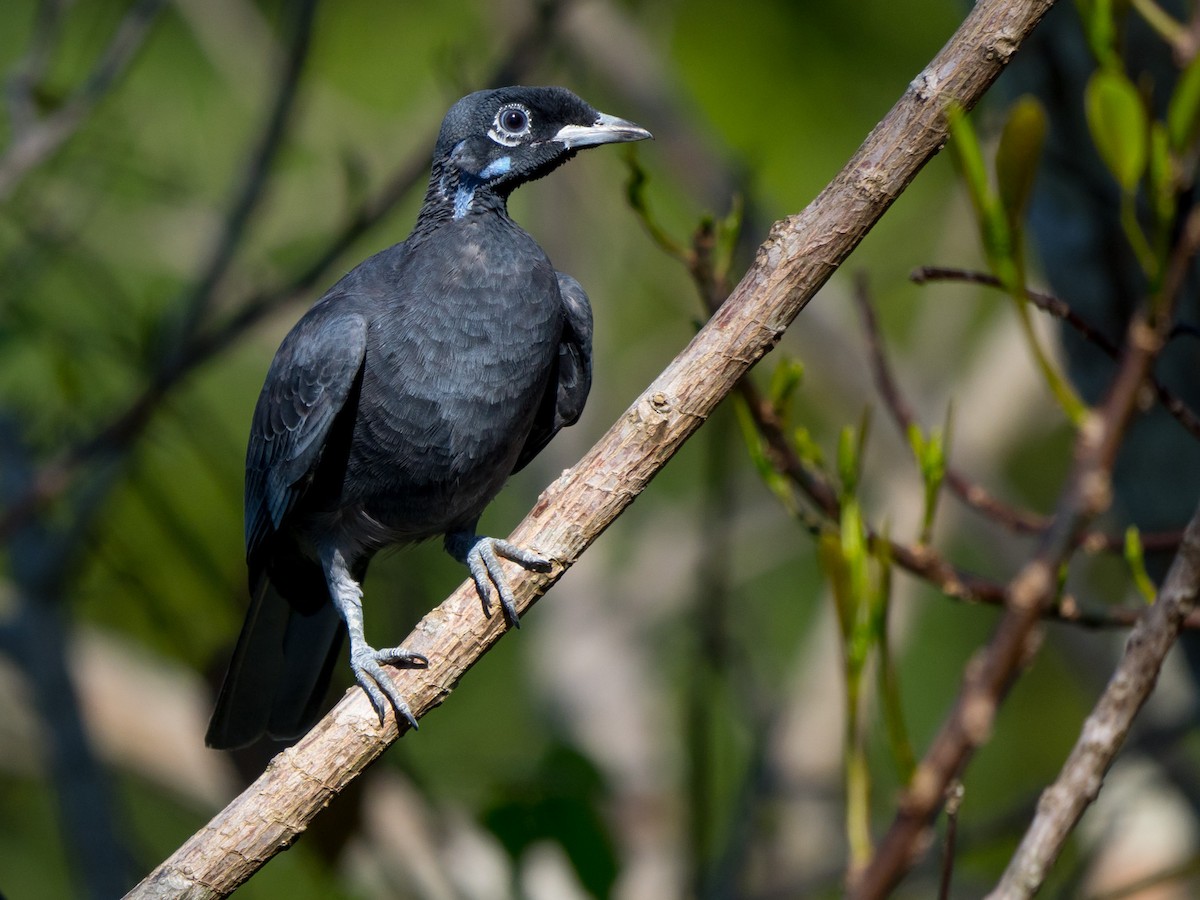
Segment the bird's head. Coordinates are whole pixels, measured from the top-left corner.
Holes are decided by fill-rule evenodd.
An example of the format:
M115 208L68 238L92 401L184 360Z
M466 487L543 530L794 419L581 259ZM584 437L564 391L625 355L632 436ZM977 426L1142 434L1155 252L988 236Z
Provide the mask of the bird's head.
M519 185L545 175L586 147L651 138L650 132L630 122L601 113L564 87L514 87L473 92L455 103L445 116L434 152L434 183L430 186L456 205L456 218L469 209L479 188L502 201Z

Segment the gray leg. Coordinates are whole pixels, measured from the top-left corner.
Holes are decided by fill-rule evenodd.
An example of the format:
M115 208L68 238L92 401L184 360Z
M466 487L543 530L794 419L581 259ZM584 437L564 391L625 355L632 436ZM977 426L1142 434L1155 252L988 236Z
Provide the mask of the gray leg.
M512 590L499 564L499 558L503 557L533 571L549 571L550 561L533 552L501 539L477 536L472 529L445 535L445 548L451 556L468 567L481 601L485 615L490 615L492 590L494 585L507 622L513 627L520 627Z
M376 650L367 643L364 632L361 588L351 575L341 552L335 549L320 553L331 597L346 625L350 641L350 662L358 684L365 690L383 725L389 701L398 716L406 720L413 729L418 728L418 723L392 680L382 668L383 663L409 668L428 666L428 661L423 655L398 647Z

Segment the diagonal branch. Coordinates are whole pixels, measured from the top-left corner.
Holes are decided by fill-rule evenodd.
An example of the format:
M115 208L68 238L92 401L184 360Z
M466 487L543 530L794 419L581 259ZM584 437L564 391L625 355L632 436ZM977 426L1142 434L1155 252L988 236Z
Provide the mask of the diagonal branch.
M917 423L915 413L901 391L889 361L871 302L864 292L858 291L856 295L867 343L870 362L875 383L886 408L903 436ZM1000 500L960 470L948 465L946 471L946 484L963 503L990 519L1016 532L1039 533L1049 527L1049 519L1036 513L1010 505ZM1090 531L1080 535L1080 545L1090 549L1120 552L1124 549L1124 535ZM1153 551L1175 551L1181 539L1181 529L1141 534L1143 548ZM971 272L975 281L991 285L992 276ZM933 270L926 267L917 273L946 272L953 270ZM1111 356L1117 358L1120 350L1114 346ZM1043 300L1054 299L1044 295L1037 295ZM1033 300L1040 308L1047 309L1039 301ZM1034 292L1026 292L1031 298Z
M1037 892L1085 808L1095 799L1107 771L1123 744L1134 718L1154 688L1165 657L1179 635L1184 620L1195 609L1200 588L1200 508L1183 534L1183 540L1157 599L1131 632L1122 658L1101 697L1084 724L1079 737L1057 780L1041 794L1035 817L989 900L1024 900Z
M787 327L946 140L946 111L952 102L971 109L1052 4L1052 0L981 0L948 44L914 82L834 181L800 214L778 222L760 249L755 263L728 300L697 335L578 464L549 487L511 539L533 547L554 561L550 574L513 573L519 611L529 608L631 503L748 369L776 344ZM299 743L277 756L257 780L130 893L129 897L223 897L250 878L268 859L294 841L320 810L400 736L394 717L381 727L362 691L354 689ZM398 671L394 677L418 716L441 704L464 674L503 634L503 622L482 617L473 587L465 584L423 619L405 645L431 659L429 669Z
M1052 294L1026 289L1025 296L1035 307L1065 322L1085 340L1096 347L1112 359L1119 361L1120 347L1079 314L1065 301ZM1000 279L987 273L955 268L925 266L914 271L910 277L914 283L921 284L937 281L965 282L1001 289ZM1148 379L1160 404L1193 436L1200 440L1200 416L1177 394L1152 375Z
M987 646L969 663L955 704L915 773L888 832L852 894L858 900L884 897L905 875L934 816L943 805L947 789L988 737L1000 704L1037 646L1037 624L1058 593L1058 574L1090 522L1110 504L1112 467L1127 427L1137 409L1138 397L1169 331L1172 308L1200 242L1200 208L1187 218L1159 303L1134 315L1129 324L1123 359L1101 408L1090 411L1080 428L1074 448L1074 462L1060 496L1053 522L1041 537L1035 555L1007 585L1005 613Z

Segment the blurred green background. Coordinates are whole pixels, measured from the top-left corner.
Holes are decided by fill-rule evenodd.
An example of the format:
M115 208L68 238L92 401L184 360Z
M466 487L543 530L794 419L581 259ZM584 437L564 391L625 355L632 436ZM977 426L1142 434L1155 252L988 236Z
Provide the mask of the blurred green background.
M246 604L240 485L247 422L274 347L305 307L355 262L406 235L422 196L431 143L444 110L461 94L503 80L567 85L601 109L648 126L657 140L635 148L655 216L684 242L700 218L745 202L740 267L775 219L800 210L837 171L956 27L963 10L951 0L818 2L448 2L431 5L348 0L319 4L287 128L263 179L247 181L296 31L298 3L200 0L153 3L9 0L0 5L0 62L10 101L0 126L0 476L6 507L37 486L53 499L34 516L10 516L0 582L0 890L8 899L113 896L149 871L261 770L267 751L232 758L203 748L203 726ZM837 625L810 536L760 481L728 403L541 604L474 669L450 698L238 894L247 898L838 896L846 868L842 755L844 704ZM1069 461L1070 431L1038 378L1005 298L969 287L911 285L906 275L919 264L982 265L969 205L948 159L935 159L802 316L776 352L805 363L794 414L830 458L840 429L878 404L852 299L855 275L867 276L899 378L925 427L939 427L954 405L953 459L998 495L1046 512ZM685 270L655 247L627 202L624 151L600 151L515 194L510 212L590 294L596 318L596 382L585 415L506 488L484 518L485 532L505 535L559 471L573 464L690 337L704 314ZM953 896L978 897L993 882L1102 683L1121 636L1050 626L1047 646L1004 706L994 737L968 770ZM1112 779L1115 802L1090 814L1046 894L1098 891L1106 864L1147 855L1130 835L1152 835L1161 868L1196 852L1197 818L1180 782L1195 781L1196 742L1178 713L1191 702L1189 681L1170 673L1149 718L1171 733L1164 752L1133 752ZM959 604L909 576L895 578L891 628L906 720L918 753L944 716L967 658L987 635L995 610ZM395 642L463 576L434 543L379 558L366 584L366 628L377 646ZM911 542L920 523L921 482L902 439L877 407L865 455L862 499L870 521ZM113 38L141 14L146 23L128 67L80 115L63 144L22 169L13 153L33 118L68 112ZM944 498L935 544L962 566L1003 581L1032 545ZM888 825L900 782L876 718L868 748L876 836ZM1091 602L1133 601L1120 560L1099 560L1083 577ZM932 897L940 863L933 852L899 896ZM242 196L253 198L243 229L231 218ZM975 116L983 134L1002 106Z

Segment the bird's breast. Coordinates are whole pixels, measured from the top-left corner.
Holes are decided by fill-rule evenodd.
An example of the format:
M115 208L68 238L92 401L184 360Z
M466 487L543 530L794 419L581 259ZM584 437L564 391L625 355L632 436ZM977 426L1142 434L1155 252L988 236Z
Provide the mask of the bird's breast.
M497 493L514 466L553 373L562 327L561 299L554 270L532 239L507 239L483 229L457 229L460 233L399 273L404 278L370 326L357 423L351 450L350 483L367 486L368 496L358 497L370 514L388 526L423 538L472 521Z

